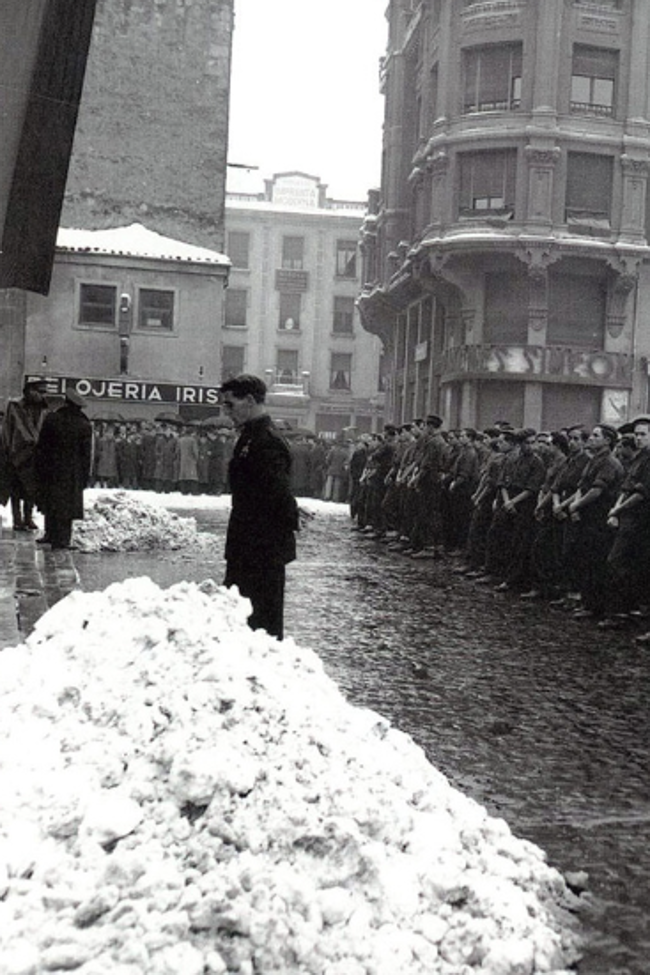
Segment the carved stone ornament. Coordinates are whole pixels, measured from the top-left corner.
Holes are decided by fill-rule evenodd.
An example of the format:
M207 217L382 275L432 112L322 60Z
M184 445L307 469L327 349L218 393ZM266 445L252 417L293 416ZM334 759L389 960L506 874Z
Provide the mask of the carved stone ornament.
M429 156L426 161L427 171L435 177L439 177L445 175L449 167L449 158L446 152L436 152L433 156Z
M650 160L631 157L624 153L620 158L622 168L625 174L638 177L647 177L650 172Z
M559 147L555 147L551 149L544 149L531 146L526 146L525 151L526 157L530 167L554 167L557 163L561 155L561 151Z
M627 298L635 288L638 280L638 271L624 270L613 278L608 289L606 319L606 326L608 335L613 338L618 338L623 333L627 318Z

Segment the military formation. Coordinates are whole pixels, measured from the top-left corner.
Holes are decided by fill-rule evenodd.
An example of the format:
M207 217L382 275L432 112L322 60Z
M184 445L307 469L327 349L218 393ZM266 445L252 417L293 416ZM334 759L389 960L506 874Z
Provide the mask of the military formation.
M447 433L439 416L431 415L400 426L387 425L379 438L359 437L349 457L349 501L354 530L361 537L386 544L388 551L416 560L446 560L451 573L523 600L544 602L570 613L576 619L593 620L600 629L619 629L646 618L650 605L650 417L640 417L616 429L603 422L589 430L579 423L551 433L515 428L504 420L481 432L469 427ZM636 637L642 643L650 643L650 632Z

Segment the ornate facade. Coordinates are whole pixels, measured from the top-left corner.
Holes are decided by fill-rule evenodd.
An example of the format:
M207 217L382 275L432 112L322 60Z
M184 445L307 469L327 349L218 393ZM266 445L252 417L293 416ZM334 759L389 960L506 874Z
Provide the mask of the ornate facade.
M647 408L650 305L647 188L650 154L650 6L643 0L489 0L392 0L388 7L389 39L381 77L386 100L381 193L372 198L362 233L365 284L359 303L364 328L381 336L390 360L387 418L403 421L429 411L442 412L448 424L486 426L498 419L549 430L573 421L617 423Z

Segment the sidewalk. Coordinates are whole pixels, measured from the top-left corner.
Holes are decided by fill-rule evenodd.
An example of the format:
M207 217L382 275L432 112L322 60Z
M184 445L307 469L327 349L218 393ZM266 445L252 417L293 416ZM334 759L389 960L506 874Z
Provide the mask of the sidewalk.
M0 531L0 649L20 643L30 634L37 620L55 603L73 589L78 587L79 583L71 552L67 551L52 552L48 546L36 546L34 533L13 532L10 528L2 527Z

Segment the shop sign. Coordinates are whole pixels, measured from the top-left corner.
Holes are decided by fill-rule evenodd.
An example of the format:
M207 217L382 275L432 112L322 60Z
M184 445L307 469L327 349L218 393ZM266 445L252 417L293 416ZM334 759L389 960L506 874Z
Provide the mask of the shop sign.
M611 352L579 350L565 347L477 345L450 349L442 357L441 371L444 379L450 375L489 377L513 376L545 382L558 382L595 385L604 387L629 388L633 385L634 356Z
M89 378L77 377L45 377L33 375L26 378L31 379L42 379L47 383L46 394L51 396L64 395L67 389L74 389L89 402L97 401L130 402L175 405L197 405L216 406L219 402L219 387L188 384L163 383L131 379Z

